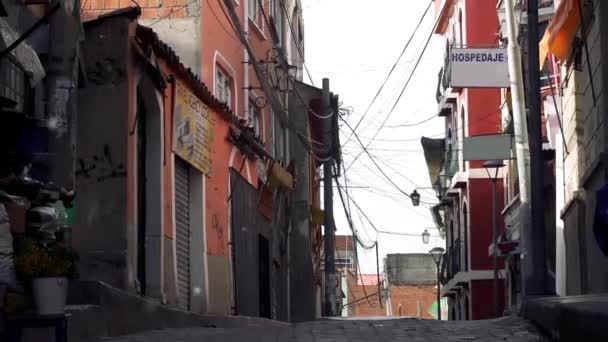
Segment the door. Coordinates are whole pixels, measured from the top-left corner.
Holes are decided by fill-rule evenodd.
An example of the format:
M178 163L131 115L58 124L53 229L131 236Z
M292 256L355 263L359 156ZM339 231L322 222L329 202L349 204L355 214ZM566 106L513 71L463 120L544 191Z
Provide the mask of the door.
M177 271L177 293L178 307L184 310L190 310L190 174L190 166L179 157L175 157L175 211L176 233L175 239L176 243Z

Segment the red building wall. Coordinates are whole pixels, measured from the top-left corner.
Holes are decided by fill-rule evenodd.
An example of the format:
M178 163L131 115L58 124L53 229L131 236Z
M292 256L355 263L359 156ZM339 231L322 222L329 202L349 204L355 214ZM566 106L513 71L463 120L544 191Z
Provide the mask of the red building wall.
M493 269L493 258L488 255L488 249L492 241L493 234L492 227L492 182L488 179L469 179L469 200L468 209L470 213L469 225L470 255L471 270L489 270ZM496 212L498 232L500 235L503 231L504 223L500 218L500 211L503 195L503 183L499 180L496 185L497 187L497 212Z
M496 317L493 297L494 295L494 280L476 280L471 282L471 295L470 293L471 300L471 319L474 320L490 319ZM499 309L502 314L504 308L504 282L499 280Z

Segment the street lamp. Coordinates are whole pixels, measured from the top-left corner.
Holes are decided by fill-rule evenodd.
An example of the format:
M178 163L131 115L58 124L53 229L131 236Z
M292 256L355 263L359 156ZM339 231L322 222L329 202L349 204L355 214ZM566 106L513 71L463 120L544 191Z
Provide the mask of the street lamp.
M491 160L485 162L483 165L493 185L492 190L492 218L493 240L493 251L494 273L494 304L497 318L500 316L499 303L499 287L498 264L497 241L497 219L496 215L497 197L497 184L499 169L505 166L503 162L499 160Z
M424 244L428 244L429 243L430 235L430 234L426 228L422 234L422 239Z
M438 320L441 320L441 302L440 287L441 289L440 282L440 265L442 257L445 252L445 249L440 247L435 247L429 251L436 265L437 271L437 300Z
M420 202L420 194L416 191L418 190L413 190L413 191L410 195L410 197L412 201L413 206L419 206Z

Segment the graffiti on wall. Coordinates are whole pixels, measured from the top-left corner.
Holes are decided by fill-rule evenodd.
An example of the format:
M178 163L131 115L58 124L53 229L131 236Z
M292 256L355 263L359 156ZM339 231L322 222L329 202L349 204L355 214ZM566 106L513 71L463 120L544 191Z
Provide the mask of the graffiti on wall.
M115 163L112 157L110 145L104 143L101 155L94 155L90 157L78 158L76 168L76 176L88 179L92 179L101 182L114 178L119 178L126 177L127 172L123 163Z
M227 255L227 242L224 233L222 225L217 214L213 214L212 217L212 222L211 227L213 231L214 232L218 242L219 253L222 255Z

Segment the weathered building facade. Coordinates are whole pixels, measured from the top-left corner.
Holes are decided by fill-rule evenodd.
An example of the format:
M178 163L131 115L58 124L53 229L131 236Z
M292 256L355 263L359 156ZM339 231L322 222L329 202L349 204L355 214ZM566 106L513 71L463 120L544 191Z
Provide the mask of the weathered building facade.
M446 229L446 252L442 263L443 295L448 297L449 320L490 318L496 316L493 294L494 285L493 260L489 252L492 240L492 182L481 161L465 161L463 157L463 141L467 137L498 133L500 122L500 90L496 88L474 88L452 87L450 77L450 49L455 48L485 48L498 46L497 33L498 24L495 2L478 0L445 0L436 2L437 23L435 32L445 39L445 64L439 75L437 98L439 106L438 115L445 118L445 139L421 138L431 180L441 202L433 211L440 229ZM500 173L497 191L499 199L503 197L502 177ZM502 296L497 304L500 309L503 305ZM498 230L502 233L503 227L499 222ZM502 287L502 278L497 285Z
M204 313L257 316L289 321L314 319L319 302L319 280L320 226L311 219L311 212L320 208L317 158L335 157L335 152L323 144L334 144L330 137L315 136L324 123L310 113L319 100L321 90L301 84L303 37L299 4L279 1L263 4L252 0L241 4L203 3L196 7L163 3L153 9L150 4L111 12L112 8L89 5L83 10L86 19L87 72L95 82L80 98L88 113L79 125L79 142L86 146L79 150L79 185L87 194L80 204L78 224L85 227L74 241L83 253L87 278L106 282L190 311ZM316 141L322 154L311 150L311 139ZM106 235L104 228L108 224L117 234ZM92 114L110 109L111 115ZM190 38L201 37L195 45ZM103 202L110 206L100 211ZM96 172L108 173L101 176L91 174Z
M554 67L556 77L552 78L551 95L557 100L545 102L545 112L555 116L562 128L555 133L555 164L554 169L556 189L554 200L556 204L555 225L550 227L555 235L553 246L557 257L553 260L555 273L554 282L556 293L561 296L600 293L605 292L608 288L607 272L608 268L606 233L599 213L605 210L601 193L607 183L605 162L607 129L605 114L608 110L604 91L608 85L608 74L605 68L608 27L604 19L608 16L608 4L602 1L570 0L555 1L555 11L540 43L541 58L544 68Z
M542 151L541 162L543 166L543 185L545 201L542 209L544 216L546 251L546 263L548 267L548 277L554 277L555 271L555 227L556 223L555 194L556 185L555 180L555 150L559 143L560 119L556 116L554 108L554 101L560 101L555 97L556 91L552 86L558 79L558 73L553 59L541 72L541 91L540 98L543 105L541 109L542 135ZM524 228L521 220L518 171L516 160L515 144L512 144L512 158L505 161L503 185L505 190L501 207L504 223L506 228L498 243L498 251L500 258L505 259L505 291L506 309L512 312L517 312L522 303L522 269L521 261L523 246L521 242ZM527 12L524 4L518 4L515 9L516 24L520 31L518 43L522 48L523 71L527 75L530 67L526 58L528 49L527 20ZM501 131L514 137L513 105L511 99L511 90L507 88L501 91ZM555 10L553 1L539 1L539 32L543 33ZM497 5L500 27L499 35L503 44L507 44L506 28L505 5L504 1L499 1Z

